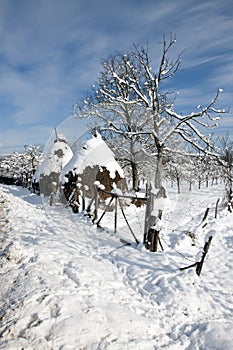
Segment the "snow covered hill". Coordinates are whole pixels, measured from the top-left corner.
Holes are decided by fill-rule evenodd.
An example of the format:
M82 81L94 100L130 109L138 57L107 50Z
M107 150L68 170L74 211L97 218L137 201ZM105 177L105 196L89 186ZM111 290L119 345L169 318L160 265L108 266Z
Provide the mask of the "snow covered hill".
M101 230L91 224L85 216L73 214L70 210L60 207L45 210L40 198L19 187L0 186L0 229L1 247L0 256L1 268L0 281L1 285L0 342L0 349L49 350L109 349L120 350L124 349L143 350L161 349L176 350L229 350L233 348L233 323L232 319L233 303L233 214L223 210L216 221L211 211L207 226L203 230L200 225L207 203L212 203L212 209L219 195L216 188L210 191L197 191L191 196L171 194L166 216L166 226L161 237L165 251L154 253L145 250L143 246L127 246L121 243L118 236L111 231L112 224L107 217L104 225L109 231ZM192 264L205 239L210 232L215 234L200 278L196 274L193 268L182 271L179 268ZM124 235L124 224L119 223L120 234ZM187 232L195 234L195 245L189 236ZM141 209L136 207L138 217L143 216Z

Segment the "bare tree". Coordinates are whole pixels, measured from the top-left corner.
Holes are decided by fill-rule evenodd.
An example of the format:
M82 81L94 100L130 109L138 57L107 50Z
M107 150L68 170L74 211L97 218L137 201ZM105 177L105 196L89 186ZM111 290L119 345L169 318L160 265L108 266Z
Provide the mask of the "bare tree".
M182 52L173 60L169 57L177 38L171 34L169 38L163 37L162 46L162 52L157 69L153 68L154 63L150 56L149 46L141 47L133 45L132 49L125 55L118 52L107 60L102 61L102 70L99 80L94 86L92 91L85 100L75 106L74 111L77 117L88 117L93 116L104 123L105 128L116 133L129 142L128 151L133 144L134 149L131 154L132 165L137 164L133 155L139 144L142 151L147 155L152 155L154 159L155 171L154 186L158 197L165 197L166 193L162 185L164 161L164 156L174 151L173 146L173 140L179 136L193 148L206 154L210 154L215 152L211 137L204 135L200 130L215 127L220 114L226 112L215 107L222 89L218 89L213 99L204 106L199 106L197 110L184 116L174 110L174 101L170 102L169 91L163 91L163 83L175 75L180 66ZM159 216L153 219L152 227L156 224L161 217L161 210Z
M0 175L3 177L15 179L14 180L15 183L20 184L26 187L30 187L32 184L32 179L37 167L40 163L42 159L42 154L38 146L29 146L25 148L25 153L19 153L15 152L1 162L0 167Z
M129 140L129 143L136 145L135 140L141 144L141 148L146 152L152 152L156 160L155 180L154 181L156 188L160 189L162 185L163 171L163 157L165 153L173 150L170 146L172 138L178 135L195 148L202 152L209 153L214 150L211 139L200 132L200 127L205 128L211 128L216 126L214 115L226 112L215 108L221 89L219 89L211 102L203 107L200 106L198 111L183 116L175 112L171 103L168 102L168 92L162 92L162 83L173 76L179 68L181 63L180 59L182 52L173 62L168 56L173 46L176 42L175 36L171 35L168 41L164 35L162 45L163 49L161 58L157 70L153 69L148 46L139 48L135 44L132 49L125 55L118 52L114 56L102 61L103 70L100 74L99 82L94 86L91 94L83 101L75 106L75 112L77 116L86 117L92 115L101 120L105 123L105 127L113 131L124 138ZM135 162L132 158L132 164Z

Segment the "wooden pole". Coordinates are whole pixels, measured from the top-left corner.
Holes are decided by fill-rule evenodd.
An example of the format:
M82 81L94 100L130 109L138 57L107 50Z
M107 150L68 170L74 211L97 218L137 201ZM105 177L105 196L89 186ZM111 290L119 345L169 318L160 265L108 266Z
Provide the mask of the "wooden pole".
M203 228L207 225L207 221L206 223L204 223L208 216L208 215L210 208L208 208L206 209L202 222L205 224L201 227Z
M82 191L82 209L84 212L86 204L85 201L86 191L85 186L83 186Z
M152 252L156 252L158 249L158 242L159 232L156 230L151 228L149 231L150 241L151 245L150 243L150 251Z
M204 251L201 259L200 262L196 262L186 267L180 268L181 271L186 269L191 268L196 266L196 273L199 277L200 276L204 261L209 249L213 236L210 236L207 242L205 243L203 251Z
M151 183L148 190L148 197L146 205L145 219L144 228L144 232L143 243L147 249L148 237L149 225L151 209L151 187L152 189Z
M206 209L203 219L202 218L202 222L203 222L207 219L209 211L209 208Z
M130 226L125 214L125 213L123 209L123 207L120 201L120 198L119 200L119 205L121 209L123 216L130 231L134 238L136 243L138 244L140 243L136 237L131 227Z
M115 197L112 197L108 204L105 208L104 211L101 216L97 223L96 223L99 228L100 226L100 222L107 211L107 210L110 206L114 198Z
M217 219L218 211L218 207L220 199L218 199L216 203L215 210L215 219Z
M204 247L204 251L200 262L197 263L196 272L198 276L200 276L202 268L204 261L205 258L209 249L213 236L210 236L208 240L205 244Z
M115 198L115 213L114 228L114 233L118 232L117 231L117 201L118 197L116 195Z
M58 129L54 128L55 134L55 140L58 141L58 137L57 130Z
M96 185L94 185L94 204L95 202L94 216L92 222L93 220L93 224L98 218L98 190Z
M95 195L91 200L91 201L88 206L86 211L89 216L90 216L91 208L92 205L95 199Z

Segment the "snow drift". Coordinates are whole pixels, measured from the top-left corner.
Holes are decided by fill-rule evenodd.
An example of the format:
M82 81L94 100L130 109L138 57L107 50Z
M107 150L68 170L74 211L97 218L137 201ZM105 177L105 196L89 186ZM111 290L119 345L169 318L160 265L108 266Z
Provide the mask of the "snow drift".
M122 349L219 350L231 350L233 342L232 329L233 251L232 213L223 212L217 221L210 217L203 236L194 246L185 232L198 224L207 200L216 201L217 190L210 193L198 193L192 203L189 222L185 222L185 228L179 227L176 232L167 232L163 242L167 243L165 251L154 254L147 251L141 246L126 246L120 243L118 234L114 235L111 229L111 218L106 218L105 225L109 231L103 231L90 224L87 218L60 207L45 211L38 197L18 187L0 186L1 254L1 280L0 349L50 350L55 349L109 349L118 350ZM209 230L215 230L216 233L204 267L203 275L199 278L192 269L180 272L179 267L189 264L201 246ZM129 207L127 213L133 220L136 209L138 217L142 216L142 208ZM174 195L170 193L171 206L170 211L174 208ZM125 227L121 225L120 234L125 235ZM187 201L182 204L187 207Z

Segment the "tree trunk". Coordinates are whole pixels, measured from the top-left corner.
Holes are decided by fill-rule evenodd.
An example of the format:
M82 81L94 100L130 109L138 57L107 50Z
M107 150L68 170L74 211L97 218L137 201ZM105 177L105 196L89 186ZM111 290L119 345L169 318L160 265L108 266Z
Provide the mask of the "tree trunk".
M137 164L135 162L131 161L132 178L133 185L133 188L136 192L138 189L138 185L139 181L138 172Z
M159 235L159 229L155 228L160 219L161 221L162 215L162 208L161 210L157 207L156 202L158 199L166 197L166 193L164 188L161 186L160 190L155 189L157 190L154 192L153 187L154 186L150 185L149 194L149 196L147 200L146 215L145 220L144 237L143 242L146 248L153 252L157 251L158 246L159 242L161 246ZM162 251L163 249L161 245Z
M178 193L179 195L181 191L180 190L180 179L178 175L176 176L177 186Z
M160 189L162 187L162 183L163 167L163 156L162 151L159 151L158 153L157 162L155 178L155 188Z
M192 189L192 182L190 180L189 185L189 190L191 193Z
M166 191L164 187L162 186L163 172L163 153L161 148L158 153L157 164L156 168L155 183L155 187L158 191L157 196L157 198L166 198ZM161 219L162 215L162 210L160 210L159 213L158 218L155 219L156 223L158 219Z

